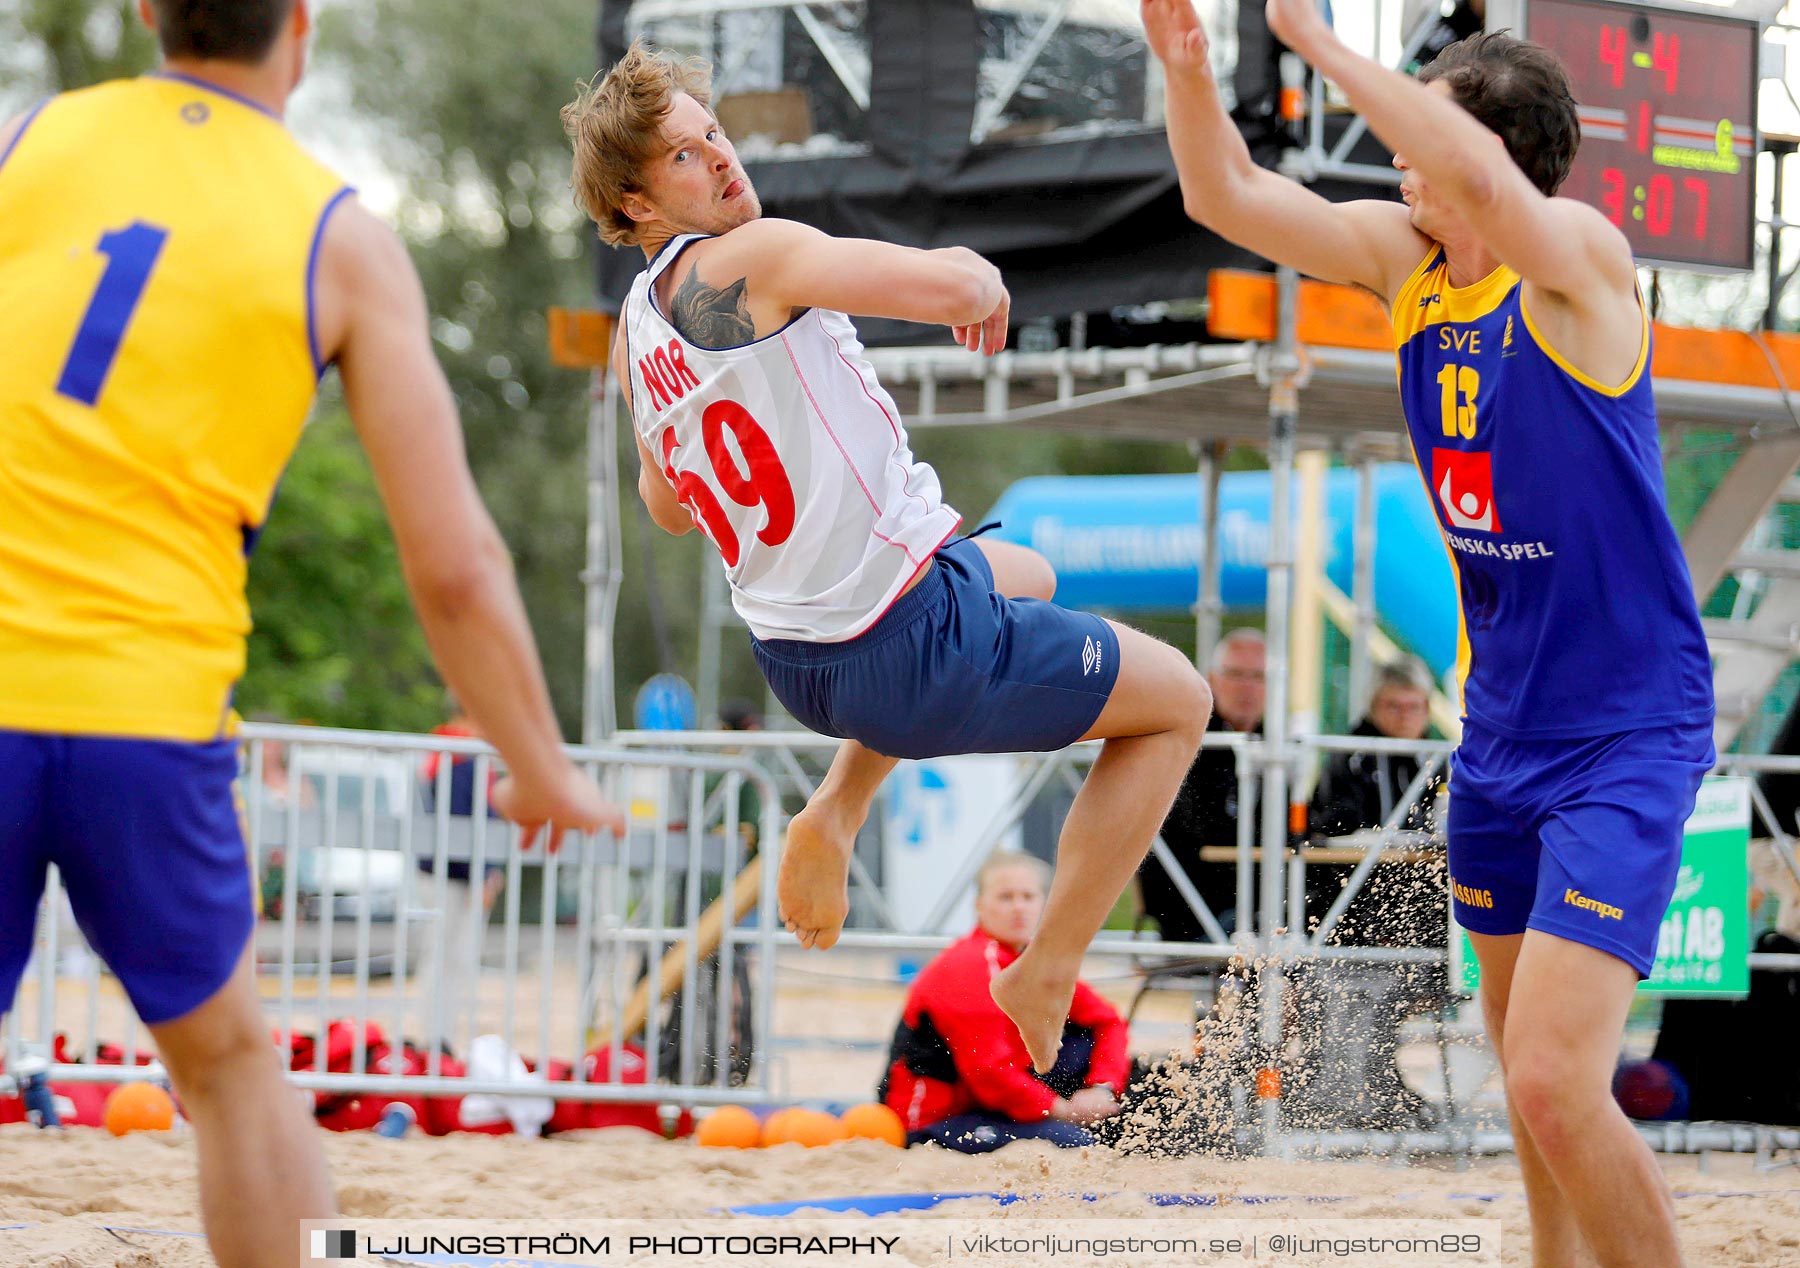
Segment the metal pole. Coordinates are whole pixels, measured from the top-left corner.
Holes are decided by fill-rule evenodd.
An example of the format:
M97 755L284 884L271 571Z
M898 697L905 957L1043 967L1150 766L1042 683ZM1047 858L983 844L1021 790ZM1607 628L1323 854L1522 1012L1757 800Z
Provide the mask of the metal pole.
M1318 733L1322 707L1324 614L1322 593L1325 571L1323 536L1326 513L1325 482L1329 459L1323 450L1310 449L1295 458L1297 518L1293 555L1288 660L1290 734ZM1310 762L1307 770L1290 772L1292 799L1303 800L1310 784Z
M1204 674L1208 669L1212 651L1219 639L1223 607L1221 596L1222 564L1219 531L1219 502L1221 478L1227 447L1223 442L1212 442L1201 448L1197 467L1202 531L1202 550L1199 563L1198 598L1194 609L1196 617L1196 643L1195 662Z
M1785 160L1795 149L1790 145L1770 144L1773 167L1771 220L1771 239L1767 265L1767 279L1768 297L1762 324L1764 330L1776 330L1780 292L1784 191Z
M1290 732L1288 681L1289 611L1293 565L1292 484L1296 447L1298 372L1296 325L1298 275L1292 268L1278 269L1277 339L1265 368L1270 388L1270 467L1271 497L1266 610L1266 669L1268 689L1264 722L1266 753L1262 791L1261 937L1264 951L1260 976L1260 1045L1270 1066L1281 1045L1285 979L1280 955L1287 941L1284 867L1287 838L1287 744ZM1270 1074L1271 1086L1259 1083L1262 1131L1266 1148L1275 1140L1279 1127L1278 1075Z
M585 594L583 715L582 743L595 746L616 729L613 631L621 576L617 428L618 386L604 367L595 369L588 423L588 520L585 568L582 577Z
M1357 467L1357 500L1353 539L1353 563L1352 596L1355 605L1356 619L1350 650L1348 708L1348 720L1352 726L1367 707L1372 674L1370 643L1376 628L1375 592L1375 552L1377 543L1375 461L1366 455L1359 457Z
M702 569L700 613L701 617L698 635L698 681L697 706L702 725L712 725L709 720L717 717L720 702L722 665L721 658L722 624L727 608L725 573L708 558Z

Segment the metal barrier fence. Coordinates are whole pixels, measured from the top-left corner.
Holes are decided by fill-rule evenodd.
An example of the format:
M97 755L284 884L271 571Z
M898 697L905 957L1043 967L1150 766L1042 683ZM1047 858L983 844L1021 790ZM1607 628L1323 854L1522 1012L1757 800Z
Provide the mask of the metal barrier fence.
M520 851L518 830L487 813L493 750L476 740L276 726L246 726L240 789L249 855L266 887L256 928L257 977L279 1049L312 1038L312 1059L289 1076L296 1086L331 1093L528 1096L587 1102L711 1103L767 1100L766 1065L750 1058L770 1031L776 921L773 885L734 885L753 849L779 839L779 793L758 766L721 754L574 749L570 753L630 815L625 837L568 835L558 853ZM48 1058L60 1033L74 1059L49 1064L51 1080L105 1082L145 1077L136 1059L151 1046L114 980L102 977L66 919L54 874L39 919L36 962L2 1031L12 1061ZM505 1064L458 1074L451 1053L468 1062L478 1035L498 1036L508 1053L571 1066L570 1082L520 1084ZM506 880L498 913L489 916L490 875ZM326 1039L335 1024L350 1044L332 1060ZM416 1073L401 1073L403 1039L421 1059ZM98 1064L102 1043L115 1044L123 1064ZM626 1044L641 1032L644 1069Z
M622 732L611 747L572 752L633 815L625 839L571 837L559 855L519 852L516 831L486 813L493 752L476 740L254 725L245 729L244 807L250 851L269 886L257 932L260 980L279 1045L351 1022L351 1052L333 1070L322 1041L294 1084L334 1093L553 1095L559 1100L653 1102L664 1106L768 1101L777 944L773 878L783 813L814 791L837 742L803 732ZM1390 969L1443 964L1441 946L1333 946L1342 918L1388 858L1442 851L1442 838L1405 827L1409 807L1444 768L1450 744L1313 736L1276 750L1255 736L1208 733L1205 747L1233 753L1238 793L1233 930L1210 910L1166 842L1152 845L1209 940L1195 943L1104 933L1091 952L1148 976L1172 960L1253 978L1259 1017L1249 1043L1240 1145L1265 1152L1407 1151L1480 1152L1497 1146L1490 1124L1455 1116L1436 1133L1298 1132L1284 1125L1276 1098L1257 1100L1256 1071L1279 1068L1286 1035L1282 996L1308 963ZM1310 929L1303 927L1309 850L1270 829L1287 815L1255 811L1267 766L1281 762L1287 774L1342 751L1417 757L1420 768L1380 826L1326 844L1335 863L1354 861L1335 900ZM44 1051L59 1031L74 1038L74 1061L51 1065L52 1079L110 1081L142 1075L129 1067L146 1042L115 986L93 973L58 979L64 937L51 894L40 919L38 965L4 1027L8 1057ZM1056 753L1019 755L1021 777L916 928L900 928L878 879L882 821L876 815L852 863L853 921L840 946L930 952L952 941L947 925L985 856L1045 792L1074 791L1100 747L1089 743ZM512 1052L573 1064L573 1081L552 1086L446 1072L445 1051L466 1055L478 1034L496 1035ZM1673 1136L1659 1129L1655 1144L1794 1149L1786 1135L1736 1131ZM366 1022L425 1053L422 1071L403 1075L370 1058ZM715 904L742 910L750 824L771 882L758 887L748 928ZM483 916L481 881L453 878L456 863L473 879L499 867L507 879L498 919ZM1719 768L1730 773L1800 772L1800 758L1726 757ZM1793 844L1759 790L1753 796L1777 834L1771 845L1800 882ZM627 1040L642 1033L647 1072L629 1082ZM125 1067L94 1064L103 1038L121 1044ZM1797 957L1751 956L1753 967L1792 969ZM658 1004L675 978L684 986L667 1009ZM484 953L501 971L480 973Z
M1286 1031L1281 992L1309 963L1401 971L1443 966L1448 958L1443 945L1369 946L1333 944L1343 918L1389 861L1433 864L1444 852L1441 823L1424 832L1407 826L1409 812L1422 793L1446 775L1452 743L1353 736L1303 736L1279 751L1256 736L1210 732L1202 747L1234 754L1238 792L1237 841L1226 853L1236 873L1235 931L1229 932L1204 900L1167 844L1159 838L1151 846L1210 940L1201 943L1102 933L1089 954L1103 962L1126 961L1148 977L1160 961L1206 964L1256 979L1260 1022L1250 1040L1259 1050L1246 1066L1252 1102L1258 1065L1278 1068ZM877 815L853 860L853 919L839 946L905 952L934 952L953 940L947 923L987 855L1045 790L1079 788L1081 770L1096 758L1100 745L1089 743L1056 753L1018 755L1021 773L1015 793L978 834L961 868L946 874L938 901L920 927L901 930L881 895L870 856L879 857L883 826ZM1384 823L1304 846L1287 833L1286 807L1264 815L1255 810L1267 765L1280 762L1288 776L1280 786L1296 787L1295 775L1342 753L1412 757L1418 772L1393 798ZM1238 1131L1241 1146L1286 1155L1354 1152L1471 1154L1492 1151L1508 1140L1503 1123L1469 1114L1467 1105L1446 1104L1450 1120L1435 1132L1297 1131L1283 1124L1275 1097L1267 1099ZM616 737L623 746L678 743L698 751L721 747L739 748L763 761L793 799L811 794L837 743L801 732L633 733ZM1657 1150L1768 1152L1800 1148L1800 1131L1746 1125L1645 1125L1643 1134ZM1316 855L1349 870L1335 899L1310 928L1305 926L1307 870ZM1718 773L1800 772L1800 759L1726 755ZM1800 883L1793 838L1783 833L1761 790L1753 787L1753 802L1775 833L1768 843ZM1486 1043L1473 1020L1446 1029L1441 1010L1432 1040L1439 1044ZM1800 957L1751 954L1752 969L1800 969ZM1276 823L1275 849L1261 848ZM1437 864L1438 884L1448 890L1441 862Z

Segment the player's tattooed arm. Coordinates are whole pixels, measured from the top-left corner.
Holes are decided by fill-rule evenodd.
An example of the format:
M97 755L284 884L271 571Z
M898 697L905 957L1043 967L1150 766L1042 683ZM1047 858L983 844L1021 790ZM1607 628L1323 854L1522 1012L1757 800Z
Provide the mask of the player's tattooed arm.
M720 349L750 342L755 338L754 321L749 311L746 289L746 279L741 277L723 288L712 287L702 280L697 267L691 270L676 292L671 302L671 314L675 326L690 342L702 348Z

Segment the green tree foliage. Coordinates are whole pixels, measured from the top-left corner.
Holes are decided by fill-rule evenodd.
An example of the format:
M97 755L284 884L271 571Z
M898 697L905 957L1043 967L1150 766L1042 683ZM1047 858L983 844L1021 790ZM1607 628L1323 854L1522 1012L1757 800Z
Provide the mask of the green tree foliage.
M137 74L153 65L156 51L153 38L137 17L136 0L25 0L0 6L0 45L9 48L18 61L13 67L0 62L0 68L13 70L33 97L82 87L124 75Z
M586 0L551 0L529 5L468 4L451 12L432 0L398 0L380 5L328 9L320 16L319 69L345 78L358 113L379 121L379 155L403 191L398 219L426 285L439 355L457 398L477 481L510 547L565 730L576 733L581 699L587 376L553 367L548 358L545 309L592 302L585 225L569 195L567 146L556 111L592 69L593 5Z
M285 475L271 516L253 557L249 590L255 622L249 671L238 697L246 715L411 731L424 730L443 720L444 699L430 675L428 650L402 583L397 552L374 481L340 400L321 406Z
M421 272L432 310L435 345L458 401L475 476L511 550L566 734L577 734L581 702L587 376L549 364L544 313L552 305L591 305L593 234L568 189L569 153L557 110L594 71L592 0L446 6L435 0L386 0L377 4L329 5L320 13L313 74L329 90L343 89L355 118L345 135L370 144L400 193L395 220ZM291 465L253 562L251 664L237 698L244 712L338 725L419 728L441 719L442 695L402 586L395 552L368 470L342 408L329 390ZM637 456L627 433L621 444L625 576L616 643L620 712L627 723L635 687L659 669L694 674L702 568L718 567L699 534L673 539L647 523L632 488ZM19 106L40 95L150 68L155 44L136 21L134 0L0 0L0 67ZM1013 428L915 431L917 454L938 467L948 499L972 527L1011 481L1031 473L1185 470L1191 461L1181 446L1096 441ZM741 631L725 637L722 694L760 698L763 690ZM1181 641L1185 622L1171 622L1165 635Z

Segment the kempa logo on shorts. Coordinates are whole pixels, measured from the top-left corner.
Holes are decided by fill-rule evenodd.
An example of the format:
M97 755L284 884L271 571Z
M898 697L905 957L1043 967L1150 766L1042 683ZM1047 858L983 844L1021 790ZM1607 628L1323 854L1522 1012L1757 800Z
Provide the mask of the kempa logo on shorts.
M356 1235L355 1230L313 1230L310 1235L311 1257L317 1259L353 1259L357 1258Z
M1468 906L1492 909L1494 905L1491 891L1486 889L1475 889L1461 884L1452 880L1453 893L1456 899Z
M1089 676L1100 669L1102 664L1102 653L1100 647L1090 635L1085 640L1082 656L1083 676Z
M1565 891L1564 903L1575 907L1593 911L1602 919L1609 918L1622 921L1623 909L1584 896L1574 889L1570 888Z

